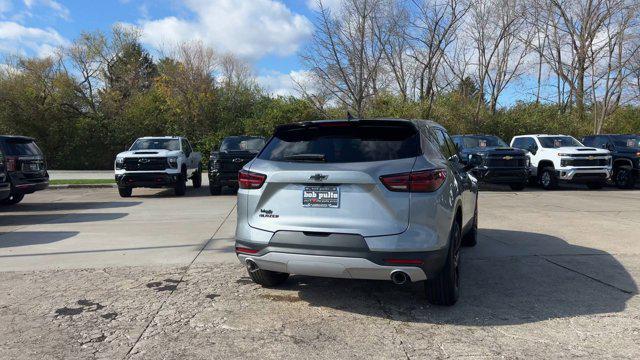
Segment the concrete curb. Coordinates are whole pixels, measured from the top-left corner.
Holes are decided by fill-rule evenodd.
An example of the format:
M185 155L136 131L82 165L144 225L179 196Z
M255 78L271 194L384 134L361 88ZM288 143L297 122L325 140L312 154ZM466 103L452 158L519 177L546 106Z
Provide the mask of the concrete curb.
M103 188L115 188L118 186L115 184L64 184L60 185L51 185L47 188L53 190L64 189L82 189Z

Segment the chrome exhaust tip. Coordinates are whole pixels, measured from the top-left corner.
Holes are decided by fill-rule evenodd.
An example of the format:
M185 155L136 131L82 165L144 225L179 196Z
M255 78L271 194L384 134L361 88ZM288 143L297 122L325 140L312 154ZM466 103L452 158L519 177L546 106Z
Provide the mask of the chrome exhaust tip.
M399 270L394 270L396 271L391 272L390 277L392 282L397 285L401 285L406 283L411 280L410 279L409 275L404 272Z
M246 267L249 272L255 272L259 270L258 264L254 261L250 259L247 259L245 263L246 263Z

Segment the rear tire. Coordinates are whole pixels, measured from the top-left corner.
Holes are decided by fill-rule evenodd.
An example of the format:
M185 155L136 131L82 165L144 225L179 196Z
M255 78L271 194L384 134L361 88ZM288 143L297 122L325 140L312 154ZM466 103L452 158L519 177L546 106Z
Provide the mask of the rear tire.
M539 182L543 189L548 190L553 190L557 188L558 182L555 171L554 167L546 167L542 169L539 178Z
M520 191L524 189L525 188L525 184L523 183L511 183L513 184L509 184L510 188L515 191Z
M288 279L289 275L288 273L283 273L270 271L266 270L259 269L254 271L248 271L250 278L251 276L252 281L264 287L274 287L282 284Z
M199 164L197 171L193 174L192 179L192 184L194 189L197 189L201 187L202 183L202 170L200 165Z
M459 297L459 284L460 280L459 275L461 233L460 224L454 222L451 232L450 239L450 243L446 262L442 270L435 278L426 280L425 285L425 294L428 301L434 305L451 306L455 304Z
M10 196L0 201L0 204L5 205L14 205L22 201L24 197L24 194L11 194Z
M632 168L626 166L622 166L615 169L613 177L615 183L618 188L623 189L632 189L635 185L636 180L633 172Z
M209 185L210 194L215 196L220 195L221 195L222 191L222 186L216 183L214 183Z
M118 189L120 197L124 198L128 198L132 196L132 188L124 187L119 187Z
M182 176L179 176L176 182L174 190L176 196L184 196L186 193L186 179L184 175L180 175Z

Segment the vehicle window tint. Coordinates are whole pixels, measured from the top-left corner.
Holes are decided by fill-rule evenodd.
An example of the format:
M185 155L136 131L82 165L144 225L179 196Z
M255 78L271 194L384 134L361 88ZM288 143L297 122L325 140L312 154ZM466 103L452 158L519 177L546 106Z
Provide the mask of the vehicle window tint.
M450 137L446 131L443 131L444 137L450 152L451 156L456 156L458 153L458 151L455 145Z
M176 139L137 139L130 149L131 151L146 150L160 150L164 149L168 150L175 151L180 149L180 142Z
M449 158L453 155L447 142L445 135L442 130L438 129L434 130L436 136L436 140L440 149L440 150L447 160Z
M636 135L616 135L611 137L615 146L620 147L635 148L639 148L640 146L640 136Z
M263 138L253 137L231 137L223 140L223 141L220 147L220 151L244 151L257 152L263 148L265 144L265 140Z
M514 140L513 147L515 148L522 149L524 150L537 149L537 145L534 139L530 137L522 137Z
M350 124L338 123L313 126L289 126L277 130L274 136L259 155L260 159L276 161L321 162L338 163L381 161L415 157L421 154L419 135L415 127L409 125L385 124L375 124L372 120L370 124Z
M187 153L191 153L192 151L192 149L189 142L185 139L182 139L182 146L183 152Z
M6 143L6 151L8 156L38 156L43 155L41 151L38 147L33 141L17 140L8 140Z
M595 137L595 140L592 146L600 148L606 149L608 144L608 140L607 137L603 136L599 136Z
M547 148L573 147L580 147L584 145L574 138L570 136L541 136L537 138L540 142L542 147Z
M584 145L589 146L597 146L593 144L596 142L594 141L594 137L585 137L582 142Z

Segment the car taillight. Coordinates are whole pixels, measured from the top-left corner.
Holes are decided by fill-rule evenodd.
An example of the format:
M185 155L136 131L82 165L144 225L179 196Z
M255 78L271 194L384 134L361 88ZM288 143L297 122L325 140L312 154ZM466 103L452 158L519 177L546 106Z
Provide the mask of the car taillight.
M248 171L244 170L240 170L238 174L238 178L239 188L244 189L257 189L261 188L266 179L266 175Z
M17 169L17 157L13 157L10 156L6 157L6 165L7 171L16 171Z
M381 182L391 191L400 192L432 192L437 190L444 182L446 178L446 170L442 169L436 169L432 170L426 170L407 173L386 175L380 177Z

